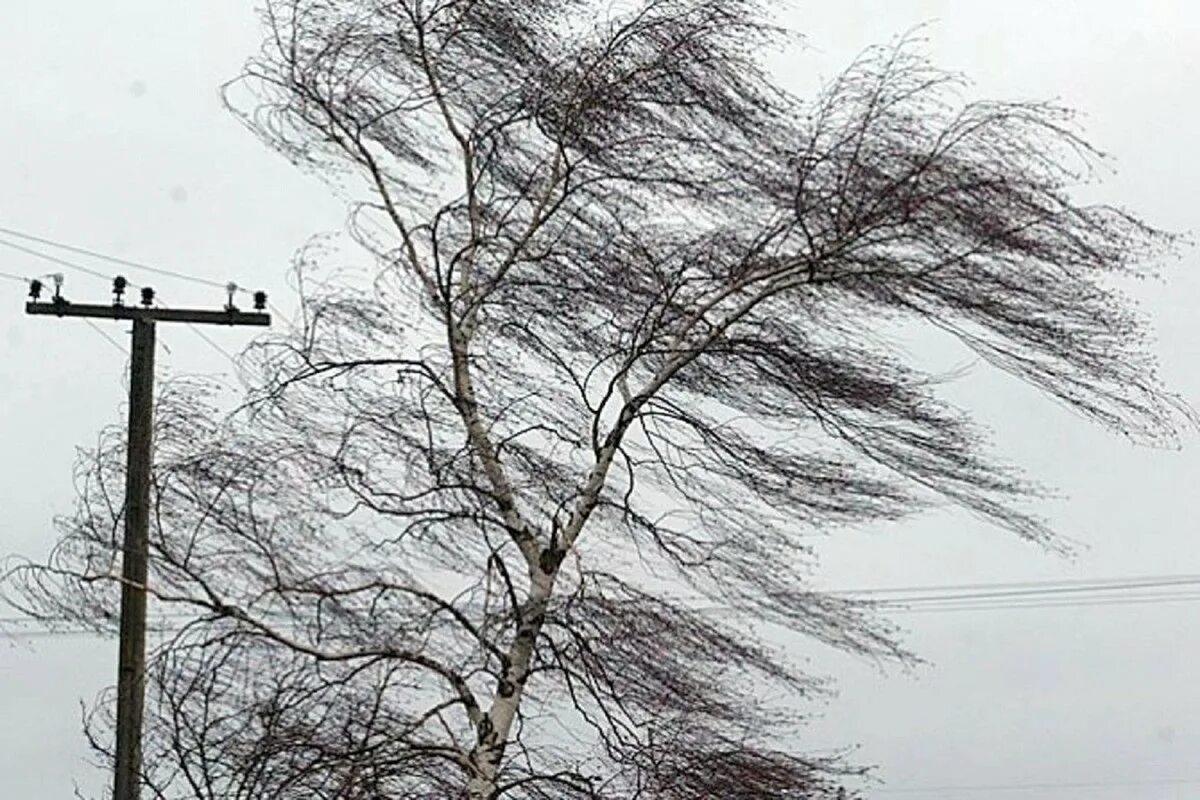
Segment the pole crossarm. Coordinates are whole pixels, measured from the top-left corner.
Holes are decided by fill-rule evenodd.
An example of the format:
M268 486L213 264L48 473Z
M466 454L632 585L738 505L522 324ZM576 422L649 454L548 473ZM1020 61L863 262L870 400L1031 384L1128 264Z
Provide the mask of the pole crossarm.
M246 312L231 308L218 310L169 309L165 308L116 305L82 304L53 300L42 302L26 302L27 314L67 317L103 318L121 320L131 320L211 324L234 326L270 326L271 318L268 313Z

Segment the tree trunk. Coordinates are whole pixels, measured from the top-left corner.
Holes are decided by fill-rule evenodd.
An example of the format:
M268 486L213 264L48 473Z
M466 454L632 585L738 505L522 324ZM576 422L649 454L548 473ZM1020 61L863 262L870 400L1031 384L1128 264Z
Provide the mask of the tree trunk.
M522 610L522 617L508 654L509 661L498 683L491 707L480 722L475 746L469 756L474 773L467 783L467 797L471 800L492 800L497 790L500 767L532 663L535 643L545 619L545 614L553 588L560 558L553 555L555 551L547 550L538 565L533 568L533 580L529 598Z

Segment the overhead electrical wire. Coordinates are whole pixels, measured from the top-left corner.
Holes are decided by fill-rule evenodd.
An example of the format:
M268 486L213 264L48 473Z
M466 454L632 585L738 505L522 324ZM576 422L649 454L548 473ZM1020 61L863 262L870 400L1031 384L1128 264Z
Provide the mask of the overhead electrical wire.
M1050 580L1001 583L844 590L813 590L814 594L837 598L886 615L970 611L1071 608L1097 606L1126 606L1200 601L1200 575L1178 575L1169 575L1083 580ZM723 605L694 605L705 601L702 597L671 596L664 599L683 604L692 604L694 610L729 616L745 614L743 610ZM977 586L981 591L963 592L965 586ZM892 592L904 592L898 598L885 597Z
M233 355L202 330L200 326L189 322L184 324L212 349L230 362L236 371L239 367L237 360ZM155 300L156 304L165 310L171 307L161 302L161 295L156 295Z
M4 278L20 282L23 284L28 285L31 279L26 277L19 276L11 273L0 271L0 278Z
M1133 578L1092 579L1089 586L1083 586L1081 581L1028 581L1015 584L975 584L981 587L1011 586L1016 585L1026 587L1018 600L994 600L996 592L979 592L973 595L960 592L961 585L907 587L905 591L920 591L926 594L923 604L910 597L904 605L888 606L867 601L870 607L888 614L904 613L1000 610L1005 609L1049 609L1077 607L1158 604L1178 602L1192 602L1200 600L1200 576L1164 575ZM1098 597L1078 594L1062 597L1063 583L1085 591L1103 591ZM0 618L0 628L5 624L39 624L39 620L22 617ZM855 595L875 591L886 592L890 589L860 590L856 593L829 591L824 594L860 599ZM710 606L701 610L719 613L738 612L725 606ZM1176 587L1184 588L1178 592L1163 591L1145 592L1147 587ZM935 593L945 591L948 601L939 603ZM51 621L70 623L67 618ZM686 598L677 598L671 600L686 602ZM50 635L54 635L54 629L46 628Z
M0 238L0 245L52 263L82 272L107 281L111 280L112 276L75 263L64 260L52 255L41 252Z
M0 233L98 259L107 262L137 269L151 273L174 278L212 287L224 289L227 285L218 281L199 277L132 260L110 255L102 252L27 233L0 225ZM239 287L236 291L248 293L248 291Z
M111 277L71 262L46 254L0 239L0 244L38 258L46 260L66 268L78 270L87 274L100 277L107 281ZM128 356L128 350L119 343L108 333L90 319L84 319L88 326L100 335L124 355ZM4 277L18 280L27 285L31 282L31 278L23 278L7 273L0 273Z
M7 625L39 625L44 627L59 623L69 623L74 621L74 617L61 616L39 617L20 615L11 615L9 616L0 616L0 627ZM165 613L153 615L155 621L187 620L193 618L193 615L182 613Z
M1177 573L1173 574L1158 574L1103 578L1030 579L1020 581L967 583L936 585L916 585L893 587L858 588L830 590L829 594L858 595L907 594L931 591L957 592L962 591L990 591L1010 589L1019 589L1044 586L1065 586L1122 584L1141 581L1200 581L1200 573Z
M236 370L239 366L236 357L202 330L199 326L189 323L188 327L203 341L212 349L227 359Z
M1085 608L1105 606L1122 606L1159 605L1173 603L1200 601L1200 593L1184 594L1180 593L1090 600L1080 599L1057 601L1014 603L985 603L932 606L902 607L880 609L882 613L906 615L911 614L945 613L969 611L993 611L1004 610Z
M897 597L878 598L879 592L863 594L873 606L882 611L908 613L961 610L984 610L1138 604L1148 602L1174 602L1200 600L1200 575L1176 575L1159 578L1104 579L1087 582L1044 583L1038 587L1034 583L981 586L979 591L967 592L957 591L952 587L936 590L918 589L916 594L902 594Z
M1038 782L985 785L977 784L913 787L884 787L868 790L868 793L893 794L945 794L961 792L1019 792L1061 790L1080 790L1161 786L1179 786L1200 784L1200 777L1195 778L1151 778L1140 780L1088 781L1070 782Z
M128 349L122 345L106 331L90 319L84 318L83 320L86 324L110 343L114 347L120 351L124 356L128 357L129 353Z

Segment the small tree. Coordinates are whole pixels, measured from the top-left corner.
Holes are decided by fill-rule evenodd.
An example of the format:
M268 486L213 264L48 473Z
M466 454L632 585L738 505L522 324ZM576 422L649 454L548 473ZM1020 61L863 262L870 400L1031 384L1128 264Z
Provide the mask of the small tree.
M935 503L953 503L1044 546L1056 540L1022 505L1037 488L986 455L986 440L889 338L905 326L948 332L984 359L1108 427L1155 441L1172 438L1182 407L1157 387L1139 321L1111 283L1169 252L1173 240L1120 209L1076 203L1069 192L1101 159L1057 105L958 101L961 80L930 67L907 43L868 51L810 102L776 87L756 58L780 33L754 0L641 0L617 15L583 0L269 0L264 9L269 38L237 84L256 93L245 123L277 151L359 195L350 230L378 259L369 284L317 279L303 258L300 330L260 342L246 362L251 402L218 424L195 387L179 389L160 409L151 591L187 621L155 654L146 781L161 798L834 798L845 763L800 754L795 698L820 688L746 623L766 623L871 658L905 658L888 629L857 603L805 589L806 530L901 520ZM69 613L103 627L114 606L119 435L84 466L80 507L50 565L22 570L25 604L46 615Z

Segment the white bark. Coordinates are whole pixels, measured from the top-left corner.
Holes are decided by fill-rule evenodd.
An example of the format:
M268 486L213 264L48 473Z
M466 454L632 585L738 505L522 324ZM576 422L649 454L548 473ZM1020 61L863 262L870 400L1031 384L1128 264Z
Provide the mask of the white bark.
M499 770L533 661L534 647L544 621L544 616L554 587L557 570L556 562L551 570L547 570L535 565L531 570L532 581L529 598L522 609L520 623L508 653L508 660L504 667L491 707L477 726L477 742L468 757L472 773L467 789L470 800L489 800L496 792Z

